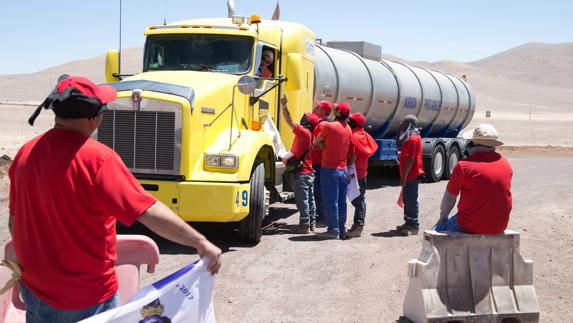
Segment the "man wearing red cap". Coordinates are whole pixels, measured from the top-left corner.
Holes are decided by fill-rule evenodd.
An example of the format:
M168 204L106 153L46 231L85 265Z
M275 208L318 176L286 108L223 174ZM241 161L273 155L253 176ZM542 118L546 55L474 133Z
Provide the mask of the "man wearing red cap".
M360 237L362 233L365 221L366 209L365 193L367 184L366 180L368 165L368 159L375 153L378 148L378 145L373 137L368 134L363 128L366 119L362 113L355 113L350 115L349 120L349 125L352 131L352 137L356 152L356 160L355 164L360 193L361 194L350 203L355 207L354 222L347 234L348 237Z
M322 151L313 147L311 151L313 167L314 171L315 171L314 190L315 201L317 208L316 212L317 216L316 220L317 226L323 227L325 226L324 213L322 207L320 176L321 171ZM322 128L323 123L328 121L328 117L332 111L332 105L329 101L323 100L322 101L316 100L316 105L313 110L312 113L319 118L319 122L313 132L315 138L318 136Z
M422 141L419 129L416 128L418 121L414 115L406 115L403 120L399 128L399 133L396 140L397 146L400 150L399 164L400 176L400 184L402 188L402 193L404 208L404 224L397 226L396 229L403 235L417 235L419 230L419 216L418 189L420 177L424 175L422 160Z
M101 123L107 104L116 98L115 88L105 85L97 86L86 78L63 75L56 87L28 120L31 125L44 107L55 112L55 127L32 139L19 150L9 170L10 188L9 225L17 258L21 269L21 292L27 311L26 322L75 322L105 311L118 305L118 282L115 268L116 252L116 219L128 226L138 220L158 234L181 244L196 248L199 254L209 259L209 271L213 274L219 271L221 250L187 224L167 207L145 191L129 171L115 151L90 137Z
M316 207L314 197L314 176L310 151L313 141L312 131L318 123L318 118L316 115L309 113L304 114L299 124L294 124L287 107L287 100L284 96L281 100L281 106L283 110L283 114L286 122L294 132L295 136L292 146L291 152L282 158L283 163L288 166L291 165L294 183L295 199L300 216L299 224L294 231L295 233L306 234L315 229L316 213Z
M355 162L355 154L351 130L347 123L351 108L349 104L345 102L341 102L334 108L335 122L325 123L320 133L315 142L315 147L322 150L321 184L322 196L322 202L327 228L327 232L316 234L320 239L346 239L346 230L345 226L347 213L346 204L346 199L348 180L347 165Z

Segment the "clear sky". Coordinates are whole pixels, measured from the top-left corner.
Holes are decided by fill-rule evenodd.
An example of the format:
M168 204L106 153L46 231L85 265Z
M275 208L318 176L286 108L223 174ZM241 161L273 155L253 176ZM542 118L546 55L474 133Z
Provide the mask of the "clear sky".
M556 43L573 41L573 0L404 0L400 1L372 0L280 0L281 19L302 23L314 30L316 37L326 40L363 40L382 45L384 52L408 59L432 61L447 59L462 61L473 61L528 42ZM37 71L74 60L93 57L104 54L106 50L118 47L119 12L119 0L80 1L60 0L0 0L0 74L26 73ZM203 17L225 17L227 13L227 0L123 0L122 44L124 48L141 47L144 42L143 31L147 26L162 23L165 17L168 22ZM236 0L235 4L239 14L246 16L256 13L265 18L271 18L277 0Z

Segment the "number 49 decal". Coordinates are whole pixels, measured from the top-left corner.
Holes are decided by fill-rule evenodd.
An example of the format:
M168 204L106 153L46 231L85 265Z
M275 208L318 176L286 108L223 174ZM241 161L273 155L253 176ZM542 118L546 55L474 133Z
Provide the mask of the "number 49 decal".
M236 197L236 202L235 200L237 207L240 204L244 207L248 205L248 191L246 190L244 190L241 192L238 191Z

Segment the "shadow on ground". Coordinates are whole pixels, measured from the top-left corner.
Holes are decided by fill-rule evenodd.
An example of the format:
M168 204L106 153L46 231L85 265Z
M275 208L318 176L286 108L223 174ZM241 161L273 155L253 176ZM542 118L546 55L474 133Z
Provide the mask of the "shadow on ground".
M367 181L367 188L368 190L381 188L386 187L395 187L400 186L400 179L399 174L396 167L387 169L382 167L376 167L368 170Z
M256 246L256 243L240 242L238 235L238 227L237 223L194 223L189 224L194 228L206 236L209 240L220 248L224 253L234 251L235 248L248 248ZM117 234L123 234L132 235L136 234L148 236L157 243L161 254L197 254L196 249L184 246L166 239L156 234L137 221L132 227L128 228L121 226L117 226ZM263 235L269 235L291 233L295 227L279 221L285 219L298 212L296 209L285 207L272 207L268 216L263 221Z

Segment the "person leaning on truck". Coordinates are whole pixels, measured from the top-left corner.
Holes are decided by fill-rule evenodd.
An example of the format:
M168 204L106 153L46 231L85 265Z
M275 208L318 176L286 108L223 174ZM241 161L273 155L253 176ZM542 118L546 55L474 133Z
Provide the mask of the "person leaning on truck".
M350 115L348 123L352 131L352 138L356 153L356 160L355 164L358 183L359 185L360 195L353 200L351 202L355 209L353 225L346 235L351 238L352 238L361 236L365 222L366 206L365 194L367 183L366 176L367 178L368 160L378 149L378 145L373 137L364 130L363 126L365 122L365 116L361 113L354 113Z
M399 164L400 176L400 184L402 188L402 192L404 207L404 219L405 223L395 228L403 235L418 234L419 228L419 216L418 189L420 177L424 175L422 160L422 142L419 129L416 128L418 121L416 117L412 115L406 115L401 123L397 140L397 145L400 150Z
M492 125L486 124L481 124L472 131L465 132L463 137L470 140L469 157L461 161L454 167L443 197L440 210L440 217L433 230L438 231L463 232L477 234L500 234L506 229L512 207L511 183L513 172L510 163L500 154L495 151L495 147L503 145L498 139L498 133ZM458 204L458 213L447 218L455 204L457 196L462 193Z
M327 231L317 234L317 237L323 239L346 239L346 230L345 226L347 217L346 200L348 181L347 165L354 163L356 159L351 130L347 123L351 108L349 104L345 102L341 102L334 107L335 122L325 123L319 135L315 141L315 147L322 150L321 186L322 196L322 206L325 213L325 218L327 226Z
M146 192L129 171L115 151L90 137L101 123L107 104L116 99L116 91L111 86L95 84L83 77L63 75L55 88L29 119L31 126L43 108L54 110L56 123L53 128L27 142L18 152L9 170L10 183L9 226L21 272L20 286L26 309L26 322L75 322L105 311L118 305L118 281L115 267L116 253L116 219L128 226L138 220L159 235L181 244L196 248L199 255L208 259L208 270L213 274L217 273L221 265L221 250L177 216L165 205Z
M316 223L317 227L325 227L324 213L322 207L320 180L322 154L322 150L318 150L312 147L311 154L315 178L314 183L314 195L317 208L316 213L317 214ZM315 115L319 118L319 122L313 132L315 138L318 136L322 128L323 122L328 122L328 118L332 111L333 106L329 101L323 100L316 100L316 104L312 112Z
M291 152L282 158L283 164L288 165L289 160L298 164L298 169L293 170L294 188L296 204L300 215L299 224L294 231L296 233L305 234L315 230L316 212L316 207L314 197L314 177L310 150L313 143L313 133L314 128L318 123L318 117L310 113L305 113L302 117L299 124L294 124L287 107L287 100L284 96L280 101L285 121L293 131L295 136L292 146Z

